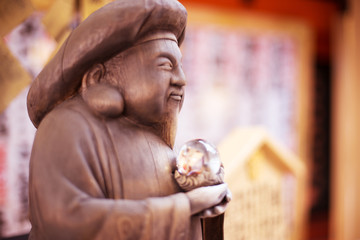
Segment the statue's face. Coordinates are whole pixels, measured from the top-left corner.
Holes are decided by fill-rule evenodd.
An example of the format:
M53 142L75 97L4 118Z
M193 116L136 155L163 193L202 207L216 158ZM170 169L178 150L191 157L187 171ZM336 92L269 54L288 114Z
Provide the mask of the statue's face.
M122 61L118 64L110 64L117 67L114 77L118 79L118 83L124 98L125 104L124 116L143 124L148 125L158 123L176 118L181 108L183 102L184 96L185 76L182 67L181 60L182 56L177 43L171 40L164 39L160 39L143 43L124 52L121 59L115 57L110 61Z

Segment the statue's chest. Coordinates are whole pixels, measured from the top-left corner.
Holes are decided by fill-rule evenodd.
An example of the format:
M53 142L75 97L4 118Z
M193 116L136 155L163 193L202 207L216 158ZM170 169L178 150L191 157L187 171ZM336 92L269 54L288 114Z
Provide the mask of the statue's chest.
M168 146L155 136L146 132L138 132L126 138L117 138L121 141L115 141L116 155L116 161L118 161L116 173L121 175L120 178L122 183L121 186L124 198L131 199L143 199L147 197L157 197L164 196L178 192L179 189L173 177L174 163L175 157L173 152Z

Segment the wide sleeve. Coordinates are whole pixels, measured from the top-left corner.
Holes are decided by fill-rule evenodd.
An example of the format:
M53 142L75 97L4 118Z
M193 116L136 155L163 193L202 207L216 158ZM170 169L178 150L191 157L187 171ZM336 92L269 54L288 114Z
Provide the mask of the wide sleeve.
M106 188L104 184L104 180L101 176L103 170L97 161L98 153L94 144L95 137L90 126L83 121L78 121L78 115L69 111L65 113L52 112L43 121L39 127L35 139L30 164L30 180L29 184L30 208L30 218L32 225L30 239L49 239L53 240L60 239L142 239L151 240L188 239L190 226L190 206L189 201L184 193L179 193L163 197L155 197L138 200L112 199L106 197Z

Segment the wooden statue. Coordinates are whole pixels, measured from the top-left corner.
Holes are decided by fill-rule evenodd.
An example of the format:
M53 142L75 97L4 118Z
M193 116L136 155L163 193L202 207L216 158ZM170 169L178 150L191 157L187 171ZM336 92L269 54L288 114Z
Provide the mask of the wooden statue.
M181 53L179 48L184 36L187 14L185 9L177 0L118 0L107 5L91 15L74 30L59 51L34 81L28 95L28 107L29 115L37 130L30 162L30 218L32 225L30 239L155 239L159 240L182 239L201 239L200 217L215 217L223 213L229 200L229 192L226 184L202 187L185 192L180 189L173 175L176 167L173 147L178 115L184 99L185 78L181 65Z

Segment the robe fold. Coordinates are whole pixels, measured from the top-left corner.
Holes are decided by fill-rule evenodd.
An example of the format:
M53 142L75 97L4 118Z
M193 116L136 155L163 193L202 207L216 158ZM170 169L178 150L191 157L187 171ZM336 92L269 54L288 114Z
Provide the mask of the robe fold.
M200 220L196 217L191 217L189 199L180 190L173 177L174 164L175 156L171 148L150 130L135 124L123 117L112 119L103 119L94 115L79 96L61 104L44 118L38 128L33 147L30 163L30 178L29 187L31 232L30 239L64 239L68 240L75 239L111 239L172 240L201 239Z

